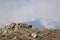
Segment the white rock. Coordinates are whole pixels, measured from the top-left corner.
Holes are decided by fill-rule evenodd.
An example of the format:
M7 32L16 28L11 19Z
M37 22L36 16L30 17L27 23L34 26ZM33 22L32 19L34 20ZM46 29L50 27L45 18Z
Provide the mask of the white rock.
M14 32L18 31L19 27L20 26L16 25L14 31Z
M36 39L37 35L36 33L32 33L31 35L34 39L35 37Z
M8 31L4 31L3 34L9 33L8 32Z

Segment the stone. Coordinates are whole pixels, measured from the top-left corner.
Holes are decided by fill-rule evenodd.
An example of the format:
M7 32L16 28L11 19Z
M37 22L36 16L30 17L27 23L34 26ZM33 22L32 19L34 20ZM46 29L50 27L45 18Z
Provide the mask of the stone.
M16 36L15 35L13 39L12 37L12 40L18 40Z
M16 25L14 31L15 32L19 30L19 25Z
M37 28L33 27L31 28L34 30Z
M9 33L13 33L13 31L9 31Z
M36 33L32 33L31 35L34 39L35 37L36 39L37 35Z
M32 28L32 25L28 25L28 28Z
M5 34L9 32L6 30L2 33Z
M14 28L16 24L17 23L11 23L9 26L9 27Z

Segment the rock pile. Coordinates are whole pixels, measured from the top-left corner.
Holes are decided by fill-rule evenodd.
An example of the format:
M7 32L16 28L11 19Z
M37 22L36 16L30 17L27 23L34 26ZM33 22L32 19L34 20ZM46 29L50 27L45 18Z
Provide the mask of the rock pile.
M19 23L18 24L14 23L11 23L11 24L4 27L5 28L0 28L0 34L3 33L3 34L7 33L11 31L15 31L14 32L20 29L25 28L32 28L32 25L23 24Z
M0 28L0 40L60 40L60 29L50 29L52 30L48 29L44 29L40 30L41 29L36 28L31 25L19 23L12 23L2 28Z
M0 38L1 40L3 40L2 38L4 38L4 40L5 40L5 36L7 38L8 35L9 39L11 39L11 40L19 40L16 38L21 35L20 34L23 34L25 31L23 32L24 28L26 31L29 31L25 29L32 29L33 28L32 25L28 25L28 24L22 24L22 23L12 23L2 28L0 28L0 36L3 36L2 38ZM25 35L28 38L27 35L32 35L32 34L27 34L27 35ZM25 39L27 39L24 37ZM17 36L17 35L19 35ZM21 40L22 40L23 38ZM18 31L19 31L19 32ZM22 32L22 33L21 32ZM19 34L20 33L20 34ZM12 35L13 34L13 35ZM4 35L4 36L3 35ZM34 36L34 35L33 35ZM35 35L36 36L36 35ZM14 36L14 37L13 36ZM13 38L12 38L13 37ZM31 38L30 39L31 39Z

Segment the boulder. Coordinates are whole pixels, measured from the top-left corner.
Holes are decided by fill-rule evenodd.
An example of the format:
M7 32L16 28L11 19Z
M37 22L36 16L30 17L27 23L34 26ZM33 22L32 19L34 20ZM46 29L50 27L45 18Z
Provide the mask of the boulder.
M35 37L36 39L37 35L36 33L32 33L31 35L34 39Z
M32 28L32 25L28 25L28 28Z
M16 25L14 31L15 32L19 30L19 25Z
M10 26L12 28L14 28L16 24L17 23L11 23Z
M2 33L5 34L9 32L6 30Z

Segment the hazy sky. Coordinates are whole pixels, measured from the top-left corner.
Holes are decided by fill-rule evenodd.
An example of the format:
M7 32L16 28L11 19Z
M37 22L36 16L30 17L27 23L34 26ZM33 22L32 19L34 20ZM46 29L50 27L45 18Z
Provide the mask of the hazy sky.
M35 20L37 18L44 18L51 19L55 20L60 21L60 0L0 0L0 23L6 23L14 21L17 22L21 22Z

